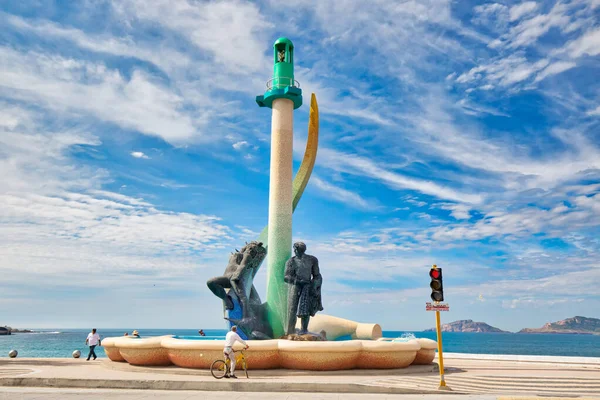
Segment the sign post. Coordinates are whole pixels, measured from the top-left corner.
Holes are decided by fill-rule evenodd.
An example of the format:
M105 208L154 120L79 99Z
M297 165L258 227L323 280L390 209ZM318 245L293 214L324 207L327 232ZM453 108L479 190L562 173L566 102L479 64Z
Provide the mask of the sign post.
M440 376L440 381L439 390L451 390L446 384L444 374L443 354L442 347L442 335L440 319L440 311L449 311L449 305L440 303L443 301L443 294L442 273L441 268L438 269L437 265L433 265L430 271L431 282L430 286L432 290L431 298L435 303L426 303L426 311L435 311L436 317L436 330L437 334L438 356Z

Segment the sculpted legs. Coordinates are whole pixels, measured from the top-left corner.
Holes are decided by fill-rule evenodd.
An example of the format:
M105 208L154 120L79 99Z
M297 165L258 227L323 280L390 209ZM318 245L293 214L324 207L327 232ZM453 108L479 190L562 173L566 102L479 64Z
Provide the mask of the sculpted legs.
M297 312L300 294L300 288L295 284L290 286L288 298L288 308L287 312L288 316L287 334L295 334L295 327L297 319Z
M310 316L301 316L301 332L299 333L303 334L308 332L308 326L310 318Z

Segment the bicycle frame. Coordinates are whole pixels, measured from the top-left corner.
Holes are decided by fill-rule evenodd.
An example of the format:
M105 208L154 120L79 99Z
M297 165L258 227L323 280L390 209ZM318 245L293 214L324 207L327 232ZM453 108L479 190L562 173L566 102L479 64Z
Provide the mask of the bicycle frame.
M236 356L236 365L241 363L246 360L245 359L244 350L231 350L235 353L240 353L240 354ZM230 371L231 367L231 361L229 357L228 356L225 360L226 366L227 366L227 370Z

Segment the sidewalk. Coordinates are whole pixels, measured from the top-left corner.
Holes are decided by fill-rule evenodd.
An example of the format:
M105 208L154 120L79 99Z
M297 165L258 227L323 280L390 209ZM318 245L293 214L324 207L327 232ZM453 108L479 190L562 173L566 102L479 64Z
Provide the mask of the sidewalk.
M287 370L249 371L250 379L241 376L237 381L214 379L207 370L193 370L174 367L137 367L105 360L88 362L83 359L18 359L0 359L0 386L120 389L189 390L216 391L281 392L362 393L415 394L449 394L438 391L439 379L437 364L426 366L415 366L398 370L361 370L326 372L294 371ZM454 394L483 394L565 396L592 396L600 398L600 360L547 357L541 360L520 357L516 360L501 356L458 355L446 354L444 359L446 368L446 382Z

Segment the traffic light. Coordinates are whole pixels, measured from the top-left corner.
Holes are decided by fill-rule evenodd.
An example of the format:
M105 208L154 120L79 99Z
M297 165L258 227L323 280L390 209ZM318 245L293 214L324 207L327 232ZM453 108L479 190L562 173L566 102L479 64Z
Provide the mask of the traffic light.
M431 297L432 300L438 302L444 301L443 289L442 272L442 268L431 267L430 273L429 273L431 280L430 286L432 290Z

